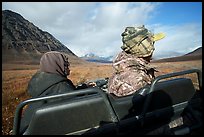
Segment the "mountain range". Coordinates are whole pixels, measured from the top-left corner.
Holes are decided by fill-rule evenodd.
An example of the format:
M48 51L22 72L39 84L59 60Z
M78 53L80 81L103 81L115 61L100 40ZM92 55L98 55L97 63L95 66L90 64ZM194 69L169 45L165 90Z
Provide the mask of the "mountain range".
M49 33L40 29L32 23L27 20L19 14L9 10L3 10L2 13L2 63L13 63L17 62L28 63L39 63L40 58L45 52L52 51L59 51L63 52L69 56L70 60L70 62L75 63L85 63L87 62L81 59L77 56L69 49L53 36Z
M46 52L51 51L59 51L63 52L69 56L70 62L70 63L75 64L82 64L90 62L111 63L113 59L113 56L105 57L101 57L97 56L93 53L90 53L85 55L81 57L76 56L74 53L58 40L48 32L42 30L27 20L22 16L19 14L9 10L3 10L2 13L2 63L14 63L35 64L39 64L40 57ZM157 60L153 60L153 62L176 61L194 60L198 59L202 59L202 47L199 48L185 55L176 57L161 59Z
M195 50L184 55L175 57L161 59L151 61L153 62L169 62L182 61L197 60L202 60L202 47L200 47L196 49Z
M195 50L184 55L180 55L180 54L176 52L172 53L166 53L165 55L169 54L170 55L174 54L174 57L164 58L161 59L153 58L154 59L150 62L171 62L180 61L197 60L201 60L202 58L202 47L200 47L196 49ZM108 63L112 63L112 62L114 58L113 56L106 57L102 57L98 56L93 53L89 53L91 54L87 54L81 57L79 57L87 61L91 62Z
M102 57L98 56L93 53L90 53L85 55L81 57L79 57L87 61L92 62L107 63L112 63L113 57L114 56Z

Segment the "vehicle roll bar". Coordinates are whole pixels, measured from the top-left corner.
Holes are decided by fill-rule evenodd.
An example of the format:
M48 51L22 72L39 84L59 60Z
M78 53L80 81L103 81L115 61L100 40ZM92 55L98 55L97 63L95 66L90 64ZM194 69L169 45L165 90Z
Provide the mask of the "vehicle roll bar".
M145 115L147 111L151 101L151 97L152 97L150 93L152 93L154 90L155 86L158 82L159 81L163 79L174 77L182 75L184 75L192 73L197 73L198 81L199 85L199 89L203 88L202 87L202 72L198 69L192 69L188 70L177 72L167 74L163 75L161 75L157 77L153 80L151 86L150 84L150 89L148 93L147 94L147 98L145 100L143 110L141 114L141 117L143 117L143 121L142 124L144 124Z

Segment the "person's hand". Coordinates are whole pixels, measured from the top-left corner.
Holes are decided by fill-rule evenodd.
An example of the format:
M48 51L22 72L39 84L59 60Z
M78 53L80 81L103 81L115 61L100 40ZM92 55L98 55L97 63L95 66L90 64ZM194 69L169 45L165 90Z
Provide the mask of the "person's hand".
M94 82L90 82L86 84L88 85L86 86L91 87L96 87L98 85Z

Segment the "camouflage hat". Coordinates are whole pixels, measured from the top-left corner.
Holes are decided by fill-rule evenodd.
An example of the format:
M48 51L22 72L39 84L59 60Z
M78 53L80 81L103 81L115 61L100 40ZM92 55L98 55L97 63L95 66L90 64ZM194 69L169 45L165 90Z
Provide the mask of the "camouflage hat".
M154 49L154 42L163 38L164 38L165 35L163 33L155 34L152 33L145 28L144 25L143 26L135 27L126 27L125 31L121 34L122 38L123 45L121 47L125 52L129 53L134 54L138 57L147 57L151 55L153 53Z

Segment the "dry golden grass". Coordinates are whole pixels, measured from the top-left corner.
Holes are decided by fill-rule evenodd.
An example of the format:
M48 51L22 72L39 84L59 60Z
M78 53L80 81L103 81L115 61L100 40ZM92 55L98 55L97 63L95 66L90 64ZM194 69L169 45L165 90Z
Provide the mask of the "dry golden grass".
M157 76L169 73L177 72L191 69L198 69L202 71L202 60L193 60L195 61L190 61L174 62L168 62L156 63L152 63L152 65L156 67L156 69L157 67L159 72L158 73L157 71L155 75ZM185 75L179 76L176 77L180 77L191 78L195 87L196 87L197 90L198 88L198 82L197 78L198 80L196 73L194 73Z
M72 80L75 85L77 85L86 81L92 80L95 79L109 77L112 73L112 68L110 64L108 65L99 65L101 64L97 65L97 64L95 65L86 65L74 66L70 68L71 72L69 77L68 78Z
M5 65L4 65L2 73L2 134L5 135L10 135L12 130L14 114L17 105L22 101L29 98L29 96L26 91L28 83L31 77L36 73L38 66L39 65L13 65L9 64ZM74 65L70 67L71 71L71 73L69 77L68 78L72 80L75 85L87 81L99 78L102 78L111 76L112 72L112 68L111 64L89 64L85 65ZM157 76L168 73L195 68L201 69L202 71L202 60L199 60L195 61L174 62L158 63L153 63L153 65L157 67L159 71L159 72L156 73L156 77ZM189 75L193 80L194 83L197 84L196 77L194 74Z
M6 135L9 134L12 128L13 122L13 117L16 107L16 105L20 103L23 100L28 98L29 97L26 91L27 86L28 82L32 76L36 71L37 70L11 70L7 71L2 71L2 133Z
M20 63L16 64L2 64L2 68L3 72L5 70L29 70L38 69L38 66L40 65L28 65Z

